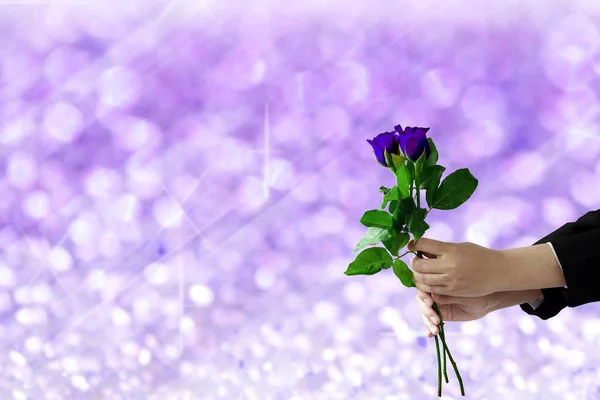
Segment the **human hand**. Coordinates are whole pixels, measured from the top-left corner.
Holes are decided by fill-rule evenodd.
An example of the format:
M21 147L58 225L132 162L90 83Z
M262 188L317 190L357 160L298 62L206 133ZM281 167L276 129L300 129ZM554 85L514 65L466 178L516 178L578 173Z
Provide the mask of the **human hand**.
M422 321L428 330L427 337L432 337L440 332L438 326L440 320L437 314L433 308L433 302L436 302L444 321L469 321L481 318L493 310L493 299L492 295L476 297L460 297L431 294L425 292L417 289L416 299L421 315Z
M503 290L506 271L505 267L506 261L502 251L491 249L469 242L453 243L437 241L429 238L420 238L415 244L412 239L408 244L408 249L412 251L420 251L433 258L427 259L414 257L409 261L414 272L413 280L417 288L424 292L435 294L469 297L485 296L494 292Z

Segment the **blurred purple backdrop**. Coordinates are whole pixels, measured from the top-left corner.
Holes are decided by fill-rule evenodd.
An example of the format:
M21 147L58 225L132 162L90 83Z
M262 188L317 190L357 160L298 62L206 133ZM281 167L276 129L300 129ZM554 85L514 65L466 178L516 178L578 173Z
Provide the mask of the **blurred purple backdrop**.
M426 237L447 241L470 241L496 249L527 245L600 205L600 143L598 94L600 90L600 4L595 1L405 1L351 2L336 0L286 2L146 1L51 2L19 0L0 4L0 345L0 399L377 399L394 400L436 398L437 368L433 339L426 340L412 290L404 288L389 270L375 276L349 277L343 274L365 229L357 222L364 211L380 206L379 186L391 183L388 171L378 166L365 139L392 128L394 124L429 126L447 171L468 167L481 182L474 196L456 211L432 211ZM469 323L447 323L447 336L471 399L600 399L600 322L597 304L588 304L544 322L513 307ZM453 373L444 389L444 400L461 397Z

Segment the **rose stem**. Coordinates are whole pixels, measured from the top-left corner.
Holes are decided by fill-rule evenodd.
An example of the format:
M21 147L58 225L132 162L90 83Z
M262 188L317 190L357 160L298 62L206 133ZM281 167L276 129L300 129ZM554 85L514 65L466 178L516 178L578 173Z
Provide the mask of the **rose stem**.
M453 365L455 371L460 385L461 393L462 396L465 396L464 387L462 379L457 367L457 366L445 342L445 333L443 337L440 333L440 337L446 349L447 353L452 365ZM433 307L442 322L440 323L443 323L439 309L436 303L434 303ZM440 331L441 333L441 328Z
M442 391L441 387L442 385L442 376L441 378L442 370L440 357L439 344L438 338L436 334L435 338L437 355L438 371L438 397L441 397ZM417 176L415 176L415 181L411 180L410 187L410 195L413 196L413 183L415 184L414 188L416 192L417 202L417 208L420 208L420 194L419 181ZM440 335L442 342L443 347L442 351L444 355L444 373L447 384L449 381L447 377L445 352L446 348L445 341L442 335ZM417 254L418 257L423 258L422 252L418 251ZM441 321L441 316L438 311L436 311L440 317Z
M439 326L439 330L440 336L442 340L444 352L443 350L443 371L446 383L449 383L449 380L447 372L446 353L448 350L446 344L445 338L444 325L442 321Z
M449 379L447 373L446 353L448 352L447 344L446 343L445 338L444 323L442 319L441 312L439 308L435 302L434 303L434 309L437 308L436 313L440 318L439 331L440 337L442 341L443 347L443 371L446 383L449 383Z
M441 397L441 390L442 376L441 378L442 370L440 356L440 351L439 346L438 335L433 336L435 339L437 355L438 369L438 396ZM447 376L447 374L445 366L445 354L444 347L445 347L444 343L443 338L440 333L440 337L442 340L442 352L444 355L444 373L446 377L446 382L448 383L449 382ZM419 250L417 253L417 257L423 258L422 254ZM435 302L434 304L434 309L435 307Z
M441 368L440 353L438 337L436 334L435 339L437 355L438 375L438 397L441 397L442 393L442 385Z

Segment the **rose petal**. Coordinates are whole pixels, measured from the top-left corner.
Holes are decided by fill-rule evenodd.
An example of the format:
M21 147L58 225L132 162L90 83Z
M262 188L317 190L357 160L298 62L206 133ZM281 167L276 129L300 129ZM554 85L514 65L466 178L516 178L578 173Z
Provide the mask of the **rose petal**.
M384 154L383 149L378 146L374 141L370 140L367 139L368 143L372 146L374 153L378 161L385 166L387 166L387 163L386 163Z

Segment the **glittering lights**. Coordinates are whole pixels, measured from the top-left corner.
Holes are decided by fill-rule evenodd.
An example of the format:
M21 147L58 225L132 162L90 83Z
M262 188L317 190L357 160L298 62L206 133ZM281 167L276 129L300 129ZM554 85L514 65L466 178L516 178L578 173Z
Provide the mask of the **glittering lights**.
M83 126L83 118L80 110L72 104L62 101L50 105L45 112L42 125L45 131L51 138L56 140L61 143L70 142L74 140L78 137Z
M356 138L374 136L390 119L435 127L441 152L481 170L481 196L455 218L433 212L430 236L447 241L471 240L495 247L530 244L560 225L573 220L600 203L600 180L597 77L600 73L600 43L597 2L590 1L540 7L499 1L462 7L458 1L432 7L427 0L347 5L339 1L290 3L284 7L213 2L112 2L17 5L20 12L0 14L0 168L0 345L0 399L146 398L151 399L372 399L403 400L434 397L434 356L420 347L429 347L412 293L395 282L393 274L370 281L349 281L341 274L360 235L353 225L358 210L380 205L370 185L381 180L368 174L372 154L354 143ZM551 321L540 322L516 309L499 311L477 321L447 324L447 334L458 343L455 358L470 361L464 374L472 390L501 398L561 399L570 386L577 385L576 399L596 398L600 359L597 354L598 325L589 308L565 310Z
M202 306L209 306L213 302L214 298L214 294L211 289L205 286L201 285L192 285L189 290L189 295L192 301L196 304Z

